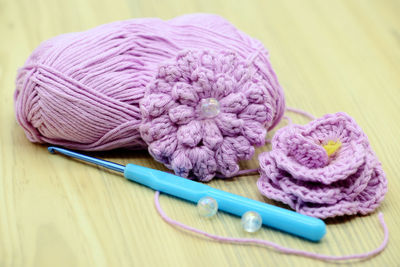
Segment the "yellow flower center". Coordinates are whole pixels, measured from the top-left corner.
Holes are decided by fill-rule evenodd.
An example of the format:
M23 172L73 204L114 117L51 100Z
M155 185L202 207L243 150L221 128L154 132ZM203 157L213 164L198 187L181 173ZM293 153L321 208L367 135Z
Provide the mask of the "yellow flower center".
M330 156L336 152L341 146L342 144L339 140L337 141L329 140L323 147L325 150L328 156Z

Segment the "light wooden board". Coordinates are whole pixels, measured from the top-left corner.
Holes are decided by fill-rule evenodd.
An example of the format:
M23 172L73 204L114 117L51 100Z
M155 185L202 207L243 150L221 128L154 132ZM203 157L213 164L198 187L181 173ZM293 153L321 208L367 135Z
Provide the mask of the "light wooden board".
M389 247L379 256L366 262L351 262L355 265L367 264L371 266L399 266L400 258L400 178L400 115L400 1L377 1L348 0L338 1L225 1L219 0L183 1L74 0L70 1L34 0L0 0L0 266L306 266L323 265L319 261L287 255L262 247L222 244L180 231L164 223L155 211L152 190L129 182L116 174L58 156L50 156L44 146L29 143L14 117L13 104L14 81L17 69L40 42L61 33L84 30L107 22L138 17L160 17L166 19L185 13L204 12L221 14L239 28L262 41L270 51L273 66L284 88L288 105L306 110L318 116L342 110L353 116L367 134L373 148L382 162L389 181L389 190L383 205L378 209L383 212L390 231ZM265 228L255 235L245 234L240 228L240 219L221 213L211 220L200 220L193 205L162 195L162 206L171 217L190 225L214 233L228 236L264 238L289 247L333 255L341 255L368 251L378 246L383 237L376 213L369 216L330 220L326 237L318 245ZM258 193L255 181L259 178L255 175L226 181L215 180L209 184L214 187L262 201L270 202ZM145 152L103 152L94 155L121 163L133 163L165 170ZM251 161L243 163L242 167L258 168L256 157ZM305 123L303 118L289 114L296 122ZM265 146L256 152L267 151L271 147Z

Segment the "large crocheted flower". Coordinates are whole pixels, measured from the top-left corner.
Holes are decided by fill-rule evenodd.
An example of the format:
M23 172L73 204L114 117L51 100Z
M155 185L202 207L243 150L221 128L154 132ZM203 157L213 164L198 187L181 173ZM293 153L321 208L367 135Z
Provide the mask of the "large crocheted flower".
M353 119L344 113L336 113L327 115L304 126L290 125L277 131L272 141L272 151L263 153L259 156L261 177L258 181L258 187L261 193L269 198L284 202L297 211L304 214L321 218L333 217L342 215L365 214L372 212L382 201L387 190L387 181L380 163L371 149L367 137Z
M233 52L184 51L171 61L159 68L158 73L140 104L143 120L140 130L142 138L149 144L149 151L153 157L175 171L176 175L206 181L211 180L218 172L226 177L234 176L239 170L238 161L251 158L254 153L254 145L260 146L264 144L266 129L280 119L281 114L277 107L282 98L270 84L266 77L263 77L253 63L247 63Z

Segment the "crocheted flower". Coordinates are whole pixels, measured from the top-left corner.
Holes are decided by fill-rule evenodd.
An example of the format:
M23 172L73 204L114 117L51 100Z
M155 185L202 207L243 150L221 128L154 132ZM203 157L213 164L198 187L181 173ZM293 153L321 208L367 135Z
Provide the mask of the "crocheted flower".
M261 193L267 197L287 204L298 212L315 217L325 218L343 215L362 214L370 213L379 206L387 190L387 181L381 165L370 146L367 137L353 119L344 113L326 115L303 126L295 125L290 125L277 131L272 141L272 151L263 153L259 156L261 176L257 184Z
M159 68L157 75L148 88L146 95L140 103L143 120L140 130L142 137L149 146L149 152L157 160L175 171L176 175L206 181L211 180L218 172L226 177L234 176L239 170L238 161L251 158L254 153L254 145L260 146L264 144L266 128L274 124L279 116L276 105L277 97L267 79L261 75L255 65L247 63L233 52L183 51L175 59Z

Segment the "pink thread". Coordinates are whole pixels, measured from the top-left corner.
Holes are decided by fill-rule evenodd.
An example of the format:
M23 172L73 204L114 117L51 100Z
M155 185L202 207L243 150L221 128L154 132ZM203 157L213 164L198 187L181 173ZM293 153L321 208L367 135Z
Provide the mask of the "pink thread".
M285 116L282 117L288 121L288 124L292 124L293 122L291 118L285 115Z
M15 107L17 120L24 129L29 140L33 142L48 143L81 150L107 150L117 148L141 149L148 148L151 155L181 176L207 181L217 174L228 178L239 172L238 161L252 157L255 146L263 146L267 128L272 128L281 120L285 106L283 92L269 61L269 54L261 42L248 36L219 16L204 14L191 14L165 21L151 18L129 20L102 25L88 31L61 35L44 42L33 52L19 72L16 80ZM220 103L220 113L212 118L201 117L201 102L214 97Z
M235 177L245 175L257 174L259 173L259 169L258 168L256 169L245 169L238 171L235 175ZM214 177L221 178L225 178L227 177L218 174Z
M272 151L259 154L261 176L257 183L260 192L267 197L287 204L298 212L314 217L325 218L344 215L367 214L375 210L382 201L387 190L387 181L379 161L370 146L367 137L353 119L344 113L326 115L303 126L291 124L278 130L272 140ZM331 141L341 142L341 147L329 157L323 146Z
M344 256L334 256L326 255L295 249L285 247L270 241L260 239L246 238L237 238L227 237L211 234L206 232L184 224L174 220L168 217L162 209L159 202L159 198L160 192L156 191L154 199L155 205L158 212L162 219L173 226L178 227L191 232L202 235L220 242L241 244L245 244L260 245L273 248L280 252L287 254L291 254L315 259L319 260L330 261L337 261L359 259L364 259L372 257L377 255L383 251L386 247L388 243L389 237L389 232L383 217L383 213L379 212L378 216L381 226L384 232L384 238L380 246L373 250L365 253L356 254Z
M286 107L286 110L290 112L296 113L304 116L312 120L315 120L316 118L315 116L303 110L295 108L290 107ZM290 118L289 119L290 121Z

